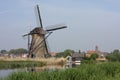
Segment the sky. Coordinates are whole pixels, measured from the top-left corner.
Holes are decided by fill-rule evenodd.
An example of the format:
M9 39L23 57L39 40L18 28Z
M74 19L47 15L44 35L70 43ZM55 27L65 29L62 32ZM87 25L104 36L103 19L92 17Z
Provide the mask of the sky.
M48 40L50 51L53 52L58 52L63 51L67 49L71 49L76 51L81 50L81 51L94 50L94 49L96 45L98 46L100 51L110 52L114 50L115 49L120 49L120 34L119 36L120 28L120 0L0 0L0 50L5 49L7 50L19 48L26 48L27 50L27 38L24 38L21 36L27 33L31 30L36 27L38 27L34 10L36 5L38 4L40 8L42 20L44 28L48 27L52 25L60 24L64 24L63 23L67 25L67 29L57 30L59 31L54 31L52 35L48 37L47 42Z

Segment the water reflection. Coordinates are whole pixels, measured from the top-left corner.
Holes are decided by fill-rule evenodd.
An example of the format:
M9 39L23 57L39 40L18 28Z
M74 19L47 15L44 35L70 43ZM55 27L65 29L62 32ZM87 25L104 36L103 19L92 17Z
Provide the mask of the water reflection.
M66 65L65 64L65 68L71 68L79 66L81 64L71 63Z
M2 78L6 76L11 73L12 73L13 70L7 69L9 70L0 70L0 78Z
M82 63L81 62L80 60L72 60L72 57L70 56L69 55L66 59L66 65L65 63L66 68L70 68L78 66Z
M34 67L36 66L32 67L28 67L27 66L26 71L31 72L35 71L36 72L51 71L53 71L59 69L65 69L65 67L64 66L56 65L47 65L49 66L39 67Z
M3 69L1 70L0 71L0 78L2 78L6 77L14 72L17 72L22 69Z
M6 77L14 72L22 71L31 72L38 72L49 71L53 71L57 69L65 69L65 67L60 65L50 65L42 67L37 67L33 66L20 69L4 69L0 70L0 78L2 78Z
M80 65L80 63L68 62L64 65L49 65L42 67L38 67L34 66L30 67L26 67L26 71L31 72L38 72L49 71L60 70L61 69L72 68Z
M52 71L62 69L70 68L78 66L79 65L72 62L70 62L64 65L50 65L42 67L37 67L33 65L33 66L20 69L4 69L0 70L0 78L2 78L6 77L14 72L22 71L31 72L39 72L48 71Z

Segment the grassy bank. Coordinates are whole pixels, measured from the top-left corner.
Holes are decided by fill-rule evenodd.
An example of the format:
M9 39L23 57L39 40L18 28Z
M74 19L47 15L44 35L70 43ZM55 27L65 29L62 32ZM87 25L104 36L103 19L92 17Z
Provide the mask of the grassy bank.
M19 58L21 57L13 58L8 58L0 57L0 61L38 61L45 62L47 66L48 65L63 65L65 63L65 59L63 58L32 58L34 59L28 58Z
M65 59L63 58L48 58L44 59L46 58L42 59L36 58L33 59L29 58L9 58L3 59L5 58L0 58L0 69L5 69L10 68L8 69L13 68L17 68L30 67L32 66L39 67L47 65L63 65L65 63Z
M90 64L83 64L76 68L65 69L63 70L59 70L48 72L49 71L39 73L37 72L29 72L31 73L24 72L20 72L11 74L10 76L5 79L6 80L119 80L120 78L120 63L118 62L114 62L116 63L110 63L94 64L96 65Z
M45 62L39 61L29 61L31 60L27 61L28 60L24 61L0 61L0 69L6 69L10 68L8 69L17 68L21 68L35 66L39 66L37 67L45 66L47 64Z

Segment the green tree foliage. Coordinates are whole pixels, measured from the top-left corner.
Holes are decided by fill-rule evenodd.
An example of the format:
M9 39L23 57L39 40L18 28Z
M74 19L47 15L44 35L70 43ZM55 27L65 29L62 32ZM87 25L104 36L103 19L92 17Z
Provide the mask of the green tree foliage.
M55 57L63 57L64 52L60 52L58 53L57 53Z
M16 54L27 53L27 50L22 48L17 48L19 49L11 49L9 52L9 53L14 54Z
M56 57L66 57L70 55L74 52L74 50L68 49L63 52L61 52L57 53Z
M95 60L96 60L96 57L97 59L99 55L96 53L92 54L90 57L90 59Z
M64 53L63 57L66 57L71 55L74 51L69 49L68 49L64 51Z
M7 50L1 50L0 53L5 54L3 53L7 53Z
M109 61L120 61L120 51L118 50L114 50L114 51L107 55L106 57L108 60Z

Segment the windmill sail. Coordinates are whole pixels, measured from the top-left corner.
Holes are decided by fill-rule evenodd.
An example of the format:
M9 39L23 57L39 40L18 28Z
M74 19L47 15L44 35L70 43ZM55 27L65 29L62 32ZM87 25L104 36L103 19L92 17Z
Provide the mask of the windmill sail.
M49 27L46 28L46 31L53 31L65 28L66 28L68 27L64 24L58 24L60 25L56 25Z
M61 25L57 25L47 28L45 31L43 28L42 21L40 13L39 7L37 4L35 11L36 9L37 14L37 18L39 23L38 27L35 28L27 34L23 35L24 36L28 36L28 44L29 56L33 58L34 56L37 57L42 58L47 57L45 56L49 54L47 43L46 40L48 36L52 33L51 31L62 29L68 27L64 25L59 24ZM29 38L29 35L31 35L31 38ZM31 44L30 42L31 40ZM46 35L47 34L49 35Z
M43 29L42 21L40 13L39 6L37 4L37 9L39 20L41 28ZM44 46L45 50L44 48L45 52L46 53L48 54L48 52L49 54L47 45L46 40L44 35L43 37L43 41L44 39L43 44L44 42Z
M39 20L39 25L40 23L39 27L34 28L29 34L33 37L32 38L30 48L30 53L32 58L33 56L33 55L37 57L39 57L44 58L46 53L47 54L48 54L47 43L46 45L45 35L46 33L43 29L42 20L40 14L39 6L37 4L36 8Z
M39 27L43 28L42 21L40 13L39 7L40 6L36 5L35 10L35 12L38 24Z

